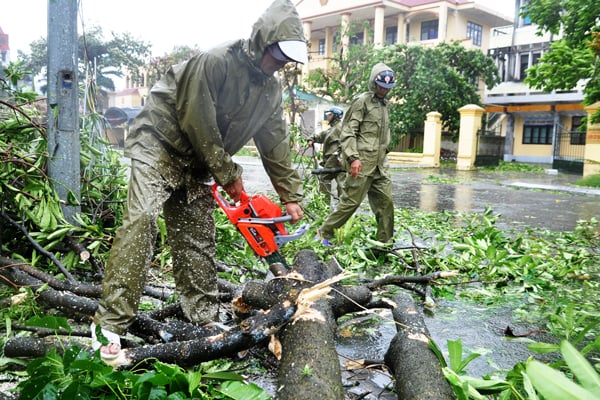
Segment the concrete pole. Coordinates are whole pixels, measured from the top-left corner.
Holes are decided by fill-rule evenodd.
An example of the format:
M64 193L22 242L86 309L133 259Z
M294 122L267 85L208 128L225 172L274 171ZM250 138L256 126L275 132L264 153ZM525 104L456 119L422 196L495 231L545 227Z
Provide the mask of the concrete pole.
M48 0L48 131L49 175L61 201L63 213L68 222L75 224L74 216L80 212L80 143L78 97L78 84L77 69L78 65L77 44L77 0Z
M600 107L600 102L597 102L584 108L588 115L588 120L586 136L586 143L584 153L584 164L583 177L591 175L600 174L600 123L591 123L592 115L595 114Z
M457 170L470 170L475 169L475 164L477 149L477 133L481 126L481 118L485 110L477 105L471 104L462 107L458 110L460 114L460 124L457 163Z

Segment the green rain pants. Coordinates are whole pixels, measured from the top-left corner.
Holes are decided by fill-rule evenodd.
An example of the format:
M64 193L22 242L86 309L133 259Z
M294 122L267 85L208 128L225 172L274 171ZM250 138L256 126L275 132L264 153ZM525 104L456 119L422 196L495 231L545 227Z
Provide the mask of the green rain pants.
M192 176L189 170L175 166L155 168L137 160L132 160L127 205L122 226L118 228L109 256L102 285L102 296L94 320L99 326L122 335L133 322L137 312L141 295L146 279L146 271L152 259L157 232L157 218L163 209L173 261L173 271L177 293L185 316L194 323L203 324L216 319L218 312L216 265L214 259L215 251L214 202L210 186Z
M348 173L343 186L340 202L337 207L328 217L319 230L323 238L331 239L334 235L334 230L344 225L347 221L357 210L366 196L368 197L370 207L376 217L377 227L377 240L383 242L387 242L393 237L394 227L394 208L392 196L392 183L390 178L376 170L372 176L366 176L359 174L358 178L354 178Z
M325 194L328 198L330 203L332 197L338 199L340 198L343 190L343 184L345 173L340 172L338 173L323 174L320 178L320 191ZM327 158L322 164L323 168L339 168L340 166L337 155L332 155ZM336 183L336 193L334 196L333 189L333 183L334 179Z

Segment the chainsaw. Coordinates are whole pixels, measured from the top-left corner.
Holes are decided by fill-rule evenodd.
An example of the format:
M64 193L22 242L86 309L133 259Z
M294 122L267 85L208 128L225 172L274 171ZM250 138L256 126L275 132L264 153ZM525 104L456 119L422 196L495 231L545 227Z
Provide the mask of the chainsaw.
M239 231L257 256L265 260L274 276L279 276L288 272L288 264L279 250L283 245L300 237L310 229L308 224L301 226L293 233L288 233L285 223L293 218L289 215L283 215L281 208L266 196L261 194L257 194L250 196L244 191L241 192L240 201L236 203L227 201L222 194L217 183L214 183L212 187L213 196L220 207L225 213L229 220Z

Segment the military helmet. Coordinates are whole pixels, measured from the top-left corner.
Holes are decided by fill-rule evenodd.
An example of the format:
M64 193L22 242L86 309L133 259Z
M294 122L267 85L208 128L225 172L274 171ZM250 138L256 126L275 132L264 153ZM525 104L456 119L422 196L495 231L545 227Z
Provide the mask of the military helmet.
M386 89L390 89L394 87L396 84L394 73L393 71L389 70L384 70L377 74L375 78L375 83L379 86Z
M326 120L327 119L329 115L333 114L334 115L334 119L341 119L343 115L343 111L340 107L334 106L332 106L324 111L324 120Z

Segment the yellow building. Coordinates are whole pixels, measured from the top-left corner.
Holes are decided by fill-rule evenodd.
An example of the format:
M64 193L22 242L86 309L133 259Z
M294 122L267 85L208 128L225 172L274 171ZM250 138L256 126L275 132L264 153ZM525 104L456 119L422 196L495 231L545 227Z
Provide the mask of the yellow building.
M428 46L434 46L441 42L460 41L466 48L476 48L487 54L492 27L504 26L512 22L511 18L500 15L473 1L460 0L321 0L304 0L297 5L297 9L304 23L305 34L309 43L310 60L307 67L308 71L317 68L327 69L329 60L341 49L336 48L338 43L345 45L371 43L377 46L400 43Z
M505 26L513 22L511 17L503 16L473 1L460 0L306 0L298 3L297 9L304 24L304 29L309 45L309 64L302 69L305 78L310 71L319 68L327 70L335 54L344 51L338 46L347 47L352 45L373 44L378 47L399 43L403 44L434 47L440 43L457 41L469 49L478 49L487 55L493 27ZM304 121L315 120L321 111L318 104L316 108L305 113ZM318 127L304 126L307 131L318 130ZM307 116L311 111L315 112L313 118Z
M501 74L502 82L492 89L485 92L484 99L490 120L494 122L506 138L504 149L504 160L526 162L552 164L554 169L563 169L582 173L583 168L586 134L580 127L586 113L582 105L584 81L569 90L544 93L539 90L528 87L524 82L528 68L537 63L541 56L549 50L551 42L558 38L548 33L541 36L536 35L537 26L517 15L511 25L496 28L492 32L489 53L495 60ZM526 4L528 0L515 0L516 10Z

